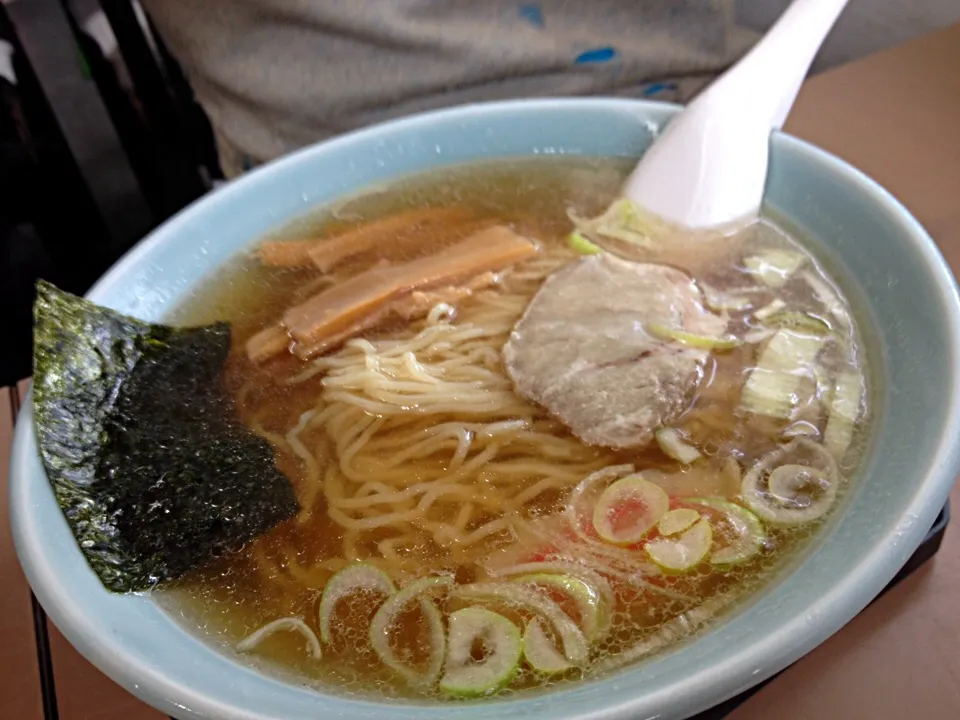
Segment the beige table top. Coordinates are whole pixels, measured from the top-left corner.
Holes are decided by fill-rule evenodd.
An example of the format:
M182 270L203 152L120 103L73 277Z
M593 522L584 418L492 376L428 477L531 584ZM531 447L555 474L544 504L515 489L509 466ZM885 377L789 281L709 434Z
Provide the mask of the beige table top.
M960 275L960 25L819 76L806 84L787 129L860 167L899 197L931 232L956 272ZM955 520L936 559L861 614L854 621L734 712L730 720L861 720L903 720L956 720L960 713L960 523ZM16 393L0 390L0 638L0 719L39 720L43 715L34 631L35 616L28 589L13 552L7 515L6 480L12 420L8 408ZM159 720L163 717L120 689L77 654L48 622L58 714L62 720ZM953 492L954 508L960 512L960 485Z

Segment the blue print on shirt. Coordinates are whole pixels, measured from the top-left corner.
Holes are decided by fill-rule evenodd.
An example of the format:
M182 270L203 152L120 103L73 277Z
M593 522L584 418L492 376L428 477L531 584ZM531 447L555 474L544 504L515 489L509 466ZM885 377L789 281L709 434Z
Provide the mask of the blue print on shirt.
M545 28L545 23L541 7L535 3L521 4L518 8L518 13L520 17L536 27L541 28Z
M612 47L605 47L592 49L582 52L575 57L574 64L604 63L609 62L617 57L617 51Z
M649 97L664 91L671 90L677 90L678 86L677 83L671 82L659 82L651 85L643 91L643 95Z

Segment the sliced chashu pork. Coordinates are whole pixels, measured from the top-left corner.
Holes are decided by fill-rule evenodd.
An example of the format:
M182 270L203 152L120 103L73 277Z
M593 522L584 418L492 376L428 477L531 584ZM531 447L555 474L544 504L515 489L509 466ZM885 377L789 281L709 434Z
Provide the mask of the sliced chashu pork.
M718 337L725 331L727 321L703 308L697 287L688 275L669 266L626 262L606 253L590 256L560 270L547 279L515 327L503 351L506 368L520 395L546 408L587 444L617 448L638 447L648 444L659 427L677 418L685 410L702 375L708 352L660 339L646 329L654 324L703 336Z

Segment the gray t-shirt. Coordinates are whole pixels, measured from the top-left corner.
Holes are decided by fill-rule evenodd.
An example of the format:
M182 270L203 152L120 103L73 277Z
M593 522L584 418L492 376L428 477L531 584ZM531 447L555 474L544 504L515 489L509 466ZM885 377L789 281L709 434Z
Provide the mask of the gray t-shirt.
M332 135L397 116L472 101L538 96L607 95L650 96L681 101L703 82L743 54L756 37L734 25L734 0L541 0L535 3L498 0L142 0L174 55L179 59L214 127L226 165L258 163Z

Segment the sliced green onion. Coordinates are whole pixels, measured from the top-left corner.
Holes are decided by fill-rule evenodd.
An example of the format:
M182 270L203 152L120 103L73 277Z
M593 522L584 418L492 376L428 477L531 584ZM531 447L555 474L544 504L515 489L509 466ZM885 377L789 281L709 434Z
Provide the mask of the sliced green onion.
M589 240L579 230L575 230L567 236L567 244L577 253L583 255L591 255L603 252L602 248Z
M768 498L779 506L771 513L771 503L762 504L761 512L766 508L769 521L784 524L795 524L812 521L823 515L831 506L836 494L836 485L822 470L801 465L783 465L773 470L768 477ZM811 487L815 490L815 494L810 494Z
M572 600L579 615L581 628L588 642L595 640L609 619L609 608L605 606L603 598L598 590L579 578L564 574L546 573L540 573L518 577L513 581L559 592Z
M614 225L601 224L597 226L596 232L601 235L616 240L649 248L654 245L646 235L625 228Z
M740 311L748 309L752 305L752 301L749 297L742 295L735 295L721 291L706 284L701 282L700 285L704 297L704 301L708 308L716 312L729 311Z
M670 428L660 428L655 434L655 438L660 449L667 455L673 459L683 464L687 465L691 464L701 457L701 453L696 448L685 441L677 430Z
M852 440L856 421L859 416L863 390L863 386L859 375L855 373L842 373L837 379L830 403L830 413L824 434L824 444L828 451L839 461L845 454Z
M626 476L634 471L634 465L625 464L601 469L588 475L578 483L570 494L567 504L566 513L571 526L578 538L588 545L596 542L591 536L589 529L585 527L587 518L592 519L594 498L593 494L599 486L613 479Z
M783 300L776 298L768 304L761 308L760 308L753 313L755 318L761 321L765 321L770 317L783 310L786 306L786 304Z
M744 476L741 488L741 496L746 505L763 520L778 525L791 525L809 522L820 518L829 510L836 498L840 476L833 456L821 446L808 440L796 439L784 447L765 456Z
M821 435L817 426L806 420L798 420L784 429L782 437L789 439L798 437L817 438Z
M599 233L613 238L644 245L649 245L654 229L651 224L646 221L644 215L636 204L628 198L621 198L613 203L608 210L598 220L597 229Z
M744 409L757 414L785 419L789 418L793 409L800 400L797 396L804 373L812 364L825 341L822 337L807 335L780 329L769 341L760 354L757 365L751 372L743 390L741 404Z
M547 635L538 618L534 618L527 624L523 638L523 653L526 660L534 670L540 673L549 675L562 673L570 669L573 665L556 648Z
M610 485L601 495L594 509L593 521L596 532L604 541L619 545L631 545L643 539L669 509L669 498L662 488L639 475L634 475L619 479ZM625 524L623 520L623 515L627 516Z
M659 521L657 527L658 532L664 536L669 536L677 534L689 528L700 519L700 514L695 510L688 508L679 508L668 511Z
M831 328L825 321L813 315L806 313L794 311L781 310L766 318L765 324L775 327L795 330L802 333L815 335L826 336L830 334Z
M720 499L706 498L695 498L684 501L703 507L712 509L723 515L726 525L733 533L733 537L728 545L716 549L710 556L710 563L718 565L729 565L742 563L755 557L763 547L766 535L758 517L751 511L735 503ZM726 534L721 533L721 538Z
M526 563L488 571L491 575L511 577L521 575L533 575L559 573L583 580L600 594L603 603L608 610L615 605L615 597L612 587L604 576L589 567L577 562L562 560L546 560L546 561Z
M774 288L782 287L797 270L803 265L806 260L805 256L796 252L781 250L770 250L745 258L744 267L752 274L758 277L768 286Z
M685 531L677 538L662 538L648 542L643 546L647 553L656 564L666 570L674 572L684 572L700 564L706 557L712 544L713 532L709 521L704 518Z
M383 663L406 679L412 685L423 687L431 686L437 681L443 666L445 647L445 634L442 616L430 598L422 596L434 591L447 589L454 584L453 576L443 575L423 578L412 582L388 599L378 610L374 616L369 631L369 637L372 646ZM431 654L427 669L423 672L419 672L404 663L389 643L391 629L397 617L413 599L419 599L420 608L428 625Z
M615 202L600 216L590 219L579 217L573 210L568 210L568 216L577 228L584 236L599 235L613 239L646 247L652 247L653 243L651 239L655 231L652 221L648 222L634 203L625 197Z
M674 328L667 327L656 323L651 323L645 326L650 334L660 339L678 342L689 347L708 350L726 350L735 348L743 344L741 340L732 336L716 337L701 335Z
M653 564L639 561L639 554L626 548L617 547L598 538L592 523L596 503L602 488L612 479L624 476L633 472L633 465L626 464L601 469L592 473L579 482L570 493L564 513L577 539L573 540L564 534L540 535L559 547L569 547L574 557L582 562L587 562L603 571L606 575L622 577L636 586L646 584L650 591L673 596L677 594L641 580L645 576L659 575L661 571ZM616 572L615 567L628 569L626 573ZM557 557L564 560L571 560L560 552Z
M313 659L320 660L322 656L322 652L320 642L312 629L301 618L291 617L284 617L268 623L238 643L236 648L240 652L247 652L251 651L269 636L282 631L292 631L299 632L306 639L308 652Z
M826 282L811 271L807 271L801 274L802 278L814 292L829 313L845 328L849 328L852 324L849 314L838 293Z
M463 697L477 697L491 695L507 685L518 671L522 649L521 633L515 624L501 615L483 608L467 607L452 613L449 617L449 642L444 672L439 684L441 691L448 694ZM473 659L473 650L476 642L482 643L486 656L479 661Z
M553 626L561 640L565 657L574 665L582 665L587 659L589 650L584 634L559 605L541 593L526 587L516 585L512 583L493 582L489 583L477 583L455 587L451 592L451 596L471 600L496 601L515 606L540 615Z
M352 563L338 572L329 580L324 588L319 606L319 622L321 638L327 644L332 643L331 622L336 604L342 599L355 593L367 592L390 596L397 590L388 575L380 569L365 563Z
M651 230L651 224L645 220L644 214L641 210L638 205L628 198L621 198L614 203L610 208L617 214L619 224L636 231L648 234Z

